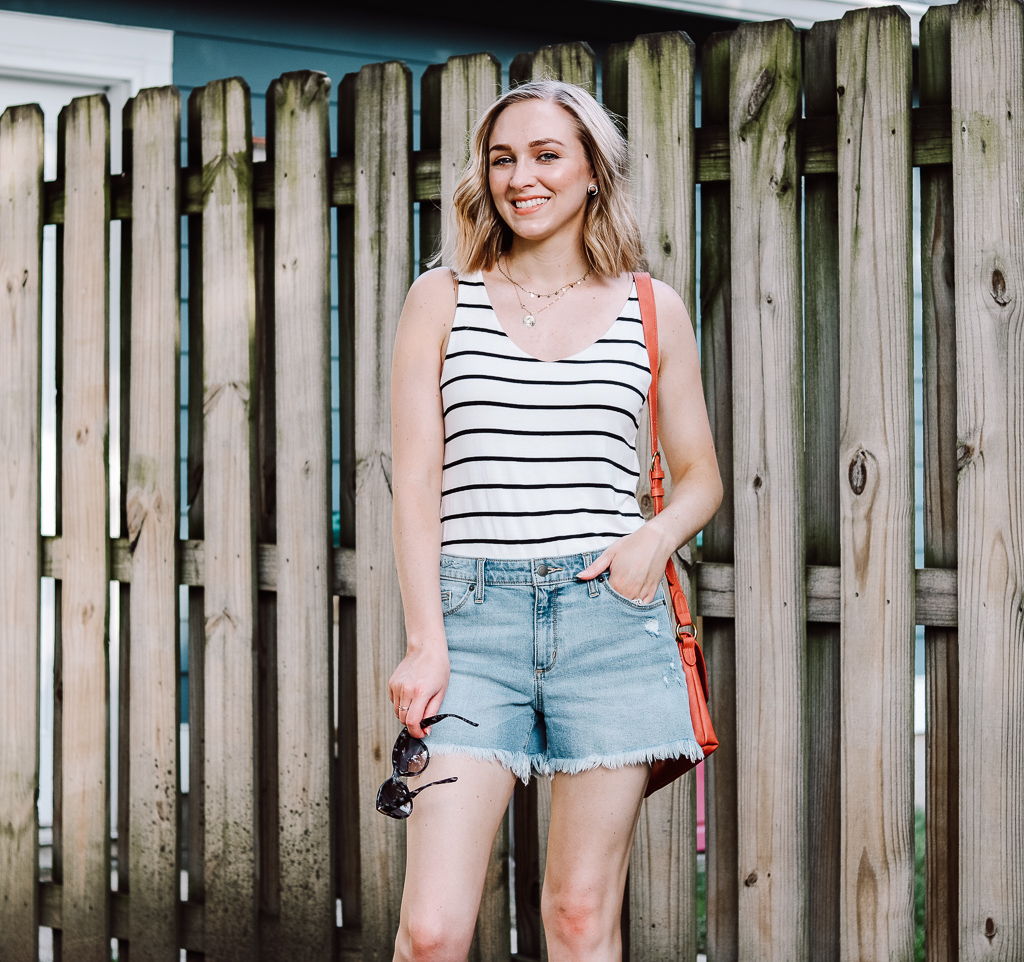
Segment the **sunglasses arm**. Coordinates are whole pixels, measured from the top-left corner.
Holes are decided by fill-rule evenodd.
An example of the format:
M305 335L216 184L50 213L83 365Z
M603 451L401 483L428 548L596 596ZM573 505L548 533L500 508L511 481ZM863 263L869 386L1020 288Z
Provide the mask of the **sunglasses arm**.
M419 794L428 787L439 784L444 784L458 781L458 777L455 776L431 782L407 793L410 800Z

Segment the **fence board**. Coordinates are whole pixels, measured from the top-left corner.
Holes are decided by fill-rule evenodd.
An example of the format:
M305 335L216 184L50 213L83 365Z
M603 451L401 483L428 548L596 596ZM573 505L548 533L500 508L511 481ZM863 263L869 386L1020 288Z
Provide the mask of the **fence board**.
M65 416L62 431L64 516L62 537L65 559L62 587L63 722L61 731L63 778L63 955L66 962L109 958L109 803L107 631L109 599L108 568L109 519L107 446L109 190L109 106L102 95L74 99L60 114L67 195L64 227L63 330Z
M333 952L335 920L331 834L331 765L333 738L330 549L330 244L327 167L329 151L329 79L320 72L286 73L270 87L275 103L275 331L277 395L277 541L278 553L277 624L278 810L280 858L281 941L292 952L312 958L329 958Z
M518 53L509 66L510 85L515 86L532 80L555 79L587 87L591 93L595 93L596 60L594 52L590 46L582 41L545 46L535 53Z
M0 928L4 933L4 950L14 959L38 958L38 912L37 885L38 818L36 802L39 780L39 633L41 550L39 531L41 352L43 117L38 106L8 108L0 118L0 286L9 292L0 307L0 441L4 455L0 469L0 611L0 675L5 691L0 703L0 808L5 826L0 843Z
M732 619L702 618L703 642L709 681L709 705L721 747L704 764L706 811L706 880L707 952L717 962L736 962L738 955L737 824L735 682L735 627ZM703 559L713 563L732 563L734 534L731 259L730 247L731 227L729 187L721 183L701 186L701 277L702 377L708 414L724 489L722 506L703 532ZM702 47L702 123L727 125L729 113L729 34L724 32L711 35Z
M953 178L951 165L921 169L921 252L923 341L924 517L925 564L930 567L956 568L956 342L953 277ZM955 962L958 956L958 722L958 651L956 630L930 627L925 629L926 708L926 817L925 944L929 962ZM920 101L924 105L944 106L950 102L950 6L931 7L920 23L919 68Z
M134 604L130 604L129 837L131 841L129 872L135 908L130 917L129 937L133 962L178 958L177 908L180 897L177 828L179 671L177 558L178 510L180 228L177 188L180 159L180 98L176 87L140 91L132 103L133 177L130 420L129 435L121 440L129 451L126 503L129 542L132 548L132 589Z
M343 927L357 929L361 924L361 887L359 781L353 774L359 770L358 733L357 649L354 551L356 527L355 496L356 472L355 423L355 357L354 210L350 207L337 212L338 264L339 425L339 544L349 560L349 591L339 590L336 562L332 582L334 592L339 595L339 640L337 669L339 681L337 773L336 787L339 896L342 901ZM347 74L338 87L338 150L353 151L355 136L355 105L357 74ZM421 230L427 229L421 207Z
M207 958L248 960L256 956L255 813L255 655L256 557L251 496L253 481L253 426L249 411L253 375L255 304L249 88L237 78L208 84L200 97L202 157L207 195L202 217L203 250L203 496L211 510L205 512L204 656L205 944Z
M758 799L757 804L738 808L739 922L739 957L797 960L807 956L806 801L803 771L791 761L803 755L805 642L802 377L799 195L792 124L799 109L801 74L799 38L788 21L743 25L732 36L730 53L731 213L732 247L735 555L736 559L736 649L737 791L740 799Z
M420 87L420 137L421 151L436 154L440 162L442 132L441 125L441 89L442 77L447 69L447 64L434 64L427 67L421 76ZM442 221L439 183L439 198L420 198L419 218L420 224L419 238L420 252L418 272L422 273L430 268L434 255L441 249ZM351 144L347 150L353 151Z
M911 58L909 19L900 8L889 7L848 13L843 18L837 38L837 76L839 131L840 405L842 672L842 822L841 945L843 958L911 958L913 953L913 650L914 627L911 204L910 112Z
M1006 0L958 5L951 14L954 223L958 476L960 872L959 901L960 958L965 962L1014 959L1024 943L1024 665L1020 655L1024 645L1024 472L1024 410L1020 388L1024 382L1024 319L1019 294L1024 283L1019 255L1024 246L1024 222L1018 201L1024 189L1024 141L1019 121L1024 114L1024 9Z
M446 242L448 229L447 212L450 208L455 188L470 155L470 135L477 120L500 92L501 70L499 62L489 53L449 57L440 78L441 217L442 243Z
M839 297L838 186L835 174L818 174L805 177L805 460L806 556L809 565L840 565L839 470ZM813 894L808 903L808 950L811 960L839 958L840 844L840 634L838 625L812 623L807 626L807 693L808 731L808 891ZM836 123L836 40L838 20L815 24L804 38L805 112L814 121Z
M412 274L412 200L409 175L411 136L411 78L404 64L395 62L365 66L359 73L356 102L356 160L355 263L356 570L357 596L365 601L357 605L360 810L364 960L390 959L397 929L405 865L404 836L397 821L381 817L374 808L377 786L388 773L386 766L397 730L387 692L387 680L404 653L404 622L391 542L390 358L397 323Z
M626 115L631 153L631 187L651 273L680 292L691 318L695 316L694 289L695 274L694 99L694 47L687 35L678 32L640 36L631 44L621 44L609 51L604 93L606 102L616 112ZM629 951L634 959L673 959L694 957L696 950L696 822L694 777L689 775L646 800L641 811L631 861L629 892ZM638 433L638 453L641 465L650 457L646 411ZM642 476L641 504L650 505L647 477Z

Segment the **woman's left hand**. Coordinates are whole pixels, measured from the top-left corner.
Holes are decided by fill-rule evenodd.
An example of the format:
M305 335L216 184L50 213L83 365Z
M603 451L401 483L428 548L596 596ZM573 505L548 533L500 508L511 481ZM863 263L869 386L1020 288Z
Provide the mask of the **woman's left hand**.
M654 521L649 521L636 531L615 541L589 566L577 576L582 580L591 580L607 570L609 585L620 595L646 603L651 603L665 573L667 562L676 546L671 544L669 539Z

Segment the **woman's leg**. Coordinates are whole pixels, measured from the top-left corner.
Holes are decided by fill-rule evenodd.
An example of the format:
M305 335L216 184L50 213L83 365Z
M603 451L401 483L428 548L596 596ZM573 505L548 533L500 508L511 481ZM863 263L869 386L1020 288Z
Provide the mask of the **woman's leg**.
M542 914L550 962L620 962L622 955L620 922L623 894L635 829L648 777L648 766L629 766L618 769L599 768L575 775L556 774L553 779L550 823L542 901Z
M458 782L432 787L415 798L413 812L407 820L407 864L399 931L396 941L394 962L465 962L471 944L491 848L514 787L515 776L495 761L481 761L458 755L432 755L426 773L408 780L411 789L438 779L457 776Z

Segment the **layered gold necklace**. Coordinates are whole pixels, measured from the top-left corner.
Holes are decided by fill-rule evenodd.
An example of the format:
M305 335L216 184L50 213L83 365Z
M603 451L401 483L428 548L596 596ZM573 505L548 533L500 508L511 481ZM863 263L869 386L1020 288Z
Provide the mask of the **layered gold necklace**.
M571 290L586 281L592 272L589 267L584 275L577 280L567 285L563 286L548 294L533 292L518 283L502 265L500 254L496 265L500 272L513 286L520 307L523 311L522 324L528 328L532 328L536 322L536 316L556 303ZM532 310L523 303L519 291L523 292L531 298L541 298L549 300L543 306Z

